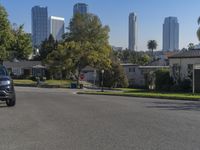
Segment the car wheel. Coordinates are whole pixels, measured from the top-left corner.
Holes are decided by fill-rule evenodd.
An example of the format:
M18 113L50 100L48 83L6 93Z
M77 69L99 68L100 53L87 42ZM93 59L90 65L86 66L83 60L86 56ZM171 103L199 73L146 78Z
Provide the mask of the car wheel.
M15 98L11 99L7 99L6 102L7 106L11 107L14 106L15 106L16 102Z

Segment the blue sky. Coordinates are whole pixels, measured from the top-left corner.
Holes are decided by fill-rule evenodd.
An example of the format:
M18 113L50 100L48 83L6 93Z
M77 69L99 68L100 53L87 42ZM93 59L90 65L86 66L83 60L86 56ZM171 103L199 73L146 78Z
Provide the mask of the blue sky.
M47 6L48 8L49 16L51 15L63 17L65 18L66 26L68 26L69 21L72 16L73 12L73 5L78 2L83 2L88 4L89 8L89 12L93 13L99 16L101 20L104 25L109 25L111 30L110 35L110 44L116 46L127 47L128 43L128 16L130 12L134 12L137 14L139 21L139 50L146 50L147 41L153 39L157 41L159 46L158 49L162 49L162 26L165 17L172 16L178 17L179 22L180 26L180 48L186 47L191 42L197 44L199 43L196 36L196 31L198 27L197 23L197 19L200 15L200 0L78 0L14 0L0 0L0 2L6 9L9 15L10 23L25 24L25 31L31 32L31 8L36 5Z

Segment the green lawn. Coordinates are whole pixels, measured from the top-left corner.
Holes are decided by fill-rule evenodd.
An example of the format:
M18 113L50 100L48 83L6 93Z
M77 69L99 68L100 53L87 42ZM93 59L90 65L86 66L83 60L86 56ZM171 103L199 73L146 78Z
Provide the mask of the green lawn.
M46 80L45 82L41 82L40 85L42 87L54 87L69 88L71 87L71 83L76 83L76 81L68 80ZM37 85L36 81L21 79L16 79L14 80L13 81L15 86L35 86ZM84 81L80 81L80 84L85 84L83 85L91 86L91 83L86 82Z
M37 83L35 81L29 80L13 80L15 86L16 85L35 85Z
M41 82L41 85L46 86L54 86L65 87L69 87L72 81L68 80L46 80L45 82ZM14 84L14 85L19 86L19 85L32 86L36 86L36 81L28 80L21 80L15 79L17 80L13 80Z
M78 94L85 94L102 95L106 95L121 96L138 97L145 97L154 98L169 99L186 100L200 100L200 94L184 93L173 93L159 92L143 90L135 89L120 89L123 91L119 92L105 91L106 92L94 91L78 92Z

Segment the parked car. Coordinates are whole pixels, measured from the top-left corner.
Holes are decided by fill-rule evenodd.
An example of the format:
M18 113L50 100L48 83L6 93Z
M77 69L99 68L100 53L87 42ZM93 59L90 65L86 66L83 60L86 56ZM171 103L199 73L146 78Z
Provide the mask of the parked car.
M8 73L7 69L4 66L0 65L0 99L1 101L5 101L7 105L7 106L12 107L10 106L15 106L16 102L16 98L15 91L12 78L10 76Z

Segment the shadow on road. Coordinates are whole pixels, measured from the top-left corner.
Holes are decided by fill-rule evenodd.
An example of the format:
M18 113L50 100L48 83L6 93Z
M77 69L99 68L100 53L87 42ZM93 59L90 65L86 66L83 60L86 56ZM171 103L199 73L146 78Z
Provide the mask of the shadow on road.
M196 111L200 111L200 102L186 102L182 103L180 102L153 102L151 106L147 106L147 108L157 108L161 109L174 110L183 110Z
M2 108L9 107L4 103L6 102L0 102L0 108Z

